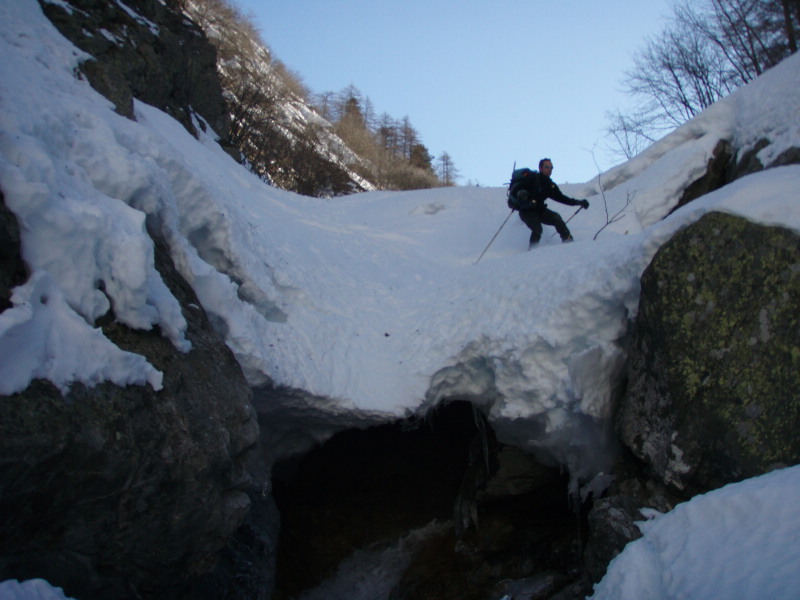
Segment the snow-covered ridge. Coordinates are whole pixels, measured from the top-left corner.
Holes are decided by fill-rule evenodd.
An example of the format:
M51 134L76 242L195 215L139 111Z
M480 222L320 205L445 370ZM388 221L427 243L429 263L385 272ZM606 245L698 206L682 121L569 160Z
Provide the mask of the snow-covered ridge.
M582 186L575 186L575 194L587 196L605 190L615 190L615 196L628 196L643 226L655 223L674 207L687 185L705 173L706 165L719 141L724 140L730 142L740 156L755 149L764 139L769 143L755 154L763 165L771 165L779 155L796 146L800 137L800 107L797 90L800 85L800 73L796 68L797 56L793 56L748 85L716 103L700 114L650 146L634 158L610 169Z

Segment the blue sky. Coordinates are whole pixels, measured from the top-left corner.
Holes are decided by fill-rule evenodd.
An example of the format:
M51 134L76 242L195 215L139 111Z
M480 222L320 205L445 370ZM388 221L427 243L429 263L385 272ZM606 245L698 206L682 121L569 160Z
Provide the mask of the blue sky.
M274 56L299 75L311 92L339 91L352 83L372 101L375 111L399 119L407 115L434 157L448 151L460 173L459 184L501 185L507 181L513 165L535 167L540 157L551 157L555 166L553 177L559 183L581 183L597 175L595 159L603 171L620 161L607 150L606 113L630 104L620 90L625 70L632 68L634 53L643 48L647 36L659 33L670 14L670 0L605 0L564 0L559 2L501 0L237 0L233 2L251 17Z

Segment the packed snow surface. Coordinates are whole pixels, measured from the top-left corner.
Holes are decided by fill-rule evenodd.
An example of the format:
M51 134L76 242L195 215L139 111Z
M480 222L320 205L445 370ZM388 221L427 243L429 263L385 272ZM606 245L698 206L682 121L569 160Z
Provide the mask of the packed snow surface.
M595 588L592 600L654 600L723 598L727 600L795 600L800 589L800 511L796 502L800 491L800 467L792 467L731 485L694 498L669 512L639 524L643 537L629 544L611 563L604 579Z

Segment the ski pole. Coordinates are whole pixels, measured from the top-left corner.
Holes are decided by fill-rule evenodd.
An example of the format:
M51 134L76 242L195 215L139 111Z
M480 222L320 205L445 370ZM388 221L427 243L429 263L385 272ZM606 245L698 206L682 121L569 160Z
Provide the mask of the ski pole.
M584 208L581 206L565 221L565 224L572 220L572 218L578 214L578 212ZM551 238L555 236L557 232L554 232L551 236Z
M475 262L474 264L477 264L489 248L499 234L502 229L513 213L515 209L512 209L509 214L503 222L486 247Z

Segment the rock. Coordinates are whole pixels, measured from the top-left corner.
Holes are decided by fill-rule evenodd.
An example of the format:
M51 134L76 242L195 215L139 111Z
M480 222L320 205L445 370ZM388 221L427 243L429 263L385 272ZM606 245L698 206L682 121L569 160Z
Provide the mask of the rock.
M767 168L771 168L793 164L800 164L800 149L796 146L789 147L782 151L768 163L765 166L758 155L772 144L769 139L761 138L749 147L741 148L736 152L736 156L729 163L727 178L729 182L739 178L762 170Z
M73 385L65 397L49 382L37 380L21 393L0 398L0 579L41 577L64 589L67 595L81 599L182 598L175 588L213 570L221 552L246 518L251 502L247 492L254 486L249 472L255 468L258 427L247 383L230 350L211 327L190 287L176 272L163 244L156 244L156 264L168 286L184 308L192 350L184 355L156 331L135 331L114 322L112 313L103 319L103 330L118 346L143 355L164 374L163 390L156 392L148 386Z
M273 499L265 490L252 489L250 493L251 507L245 521L222 552L218 565L212 572L193 581L189 589L177 589L173 598L186 597L195 600L267 600L272 597L275 587L275 567L280 525L280 516Z
M639 538L642 534L634 522L644 520L639 510L640 506L636 500L630 497L618 495L605 498L595 502L588 516L588 526L590 537L584 552L584 565L586 578L592 583L598 582L602 579L611 560L618 555L629 542Z
M714 149L711 157L708 161L706 171L704 175L687 186L677 204L670 212L674 212L691 201L723 186L728 182L731 161L733 157L733 147L727 140L720 140Z
M800 147L790 147L780 153L772 163L770 163L770 167L785 166L795 164L800 164Z
M20 254L20 234L19 227L16 217L5 205L4 196L0 190L0 312L12 306L10 301L12 288L22 284L27 279L26 270Z
M551 596L560 587L564 585L564 576L560 574L552 572L545 572L526 578L514 580L505 580L498 583L492 593L491 600L542 600Z
M734 180L759 171L763 170L764 166L758 156L759 153L770 145L769 140L762 138L749 148L745 149L740 149L737 153L736 159L732 161L730 167L729 180Z
M768 471L776 466L800 462L800 397L796 394L800 386L800 237L786 229L758 225L731 215L712 212L682 231L660 249L642 276L642 287L629 364L629 388L617 414L617 427L623 440L660 480L688 493L699 493Z
M487 482L484 490L479 493L479 502L485 502L528 493L551 484L559 479L560 475L558 470L551 467L544 466L532 456L513 446L499 445L496 454L495 461L497 465L496 469Z
M99 4L93 0L71 0L72 10L67 10L58 3L43 3L43 11L64 36L96 59L84 62L80 69L95 89L113 102L118 113L133 119L133 98L137 99L163 110L178 120L192 133L196 133L193 111L202 116L219 136L228 137L229 119L216 69L216 50L207 40L202 30L183 15L176 0L125 0L130 12L113 2Z

